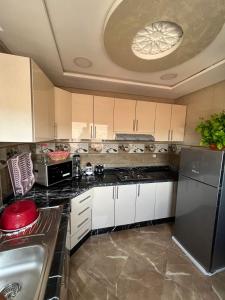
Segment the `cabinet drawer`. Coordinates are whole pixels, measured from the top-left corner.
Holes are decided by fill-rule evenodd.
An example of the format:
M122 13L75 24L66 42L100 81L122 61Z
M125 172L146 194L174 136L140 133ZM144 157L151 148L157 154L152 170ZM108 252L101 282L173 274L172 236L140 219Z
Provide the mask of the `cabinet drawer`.
M71 200L71 211L72 213L79 210L85 205L87 205L91 207L92 193L92 191L87 191L89 192L86 192L76 197Z
M91 231L91 222L89 222L86 224L78 231L73 235L71 237L71 249Z
M89 222L91 222L91 208L89 206L85 206L81 208L79 213L75 212L76 213L71 213L71 232L72 234L79 230L84 225Z

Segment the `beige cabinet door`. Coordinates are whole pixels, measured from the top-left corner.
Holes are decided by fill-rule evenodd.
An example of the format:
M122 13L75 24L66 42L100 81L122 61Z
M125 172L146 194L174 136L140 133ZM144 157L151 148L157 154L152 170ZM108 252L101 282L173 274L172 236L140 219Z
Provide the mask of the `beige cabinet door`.
M1 122L0 129L0 142L33 142L32 129L32 116L31 93L30 70L30 59L28 58L0 53L0 118Z
M158 141L168 141L170 138L170 132L171 112L171 104L159 103L157 103L156 109L155 128L155 140Z
M33 109L33 117L34 137L35 141L44 141L54 139L54 86L52 83L40 68L32 61L32 87Z
M94 138L99 139L113 139L113 120L114 102L114 98L97 96L94 96Z
M156 110L156 103L152 102L142 101L137 101L136 110L136 124L135 129L136 133L139 133L150 134L154 135L155 118Z
M72 138L75 139L89 139L93 137L93 97L92 95L88 95L72 93Z
M55 102L55 138L60 139L71 139L72 137L72 93L66 91L59 88L54 88Z
M136 101L132 100L123 99L115 98L114 117L114 132L117 133L134 133L135 131L135 115Z
M184 105L172 105L171 122L171 135L170 140L173 141L183 141L184 139L185 120L186 118L186 106Z

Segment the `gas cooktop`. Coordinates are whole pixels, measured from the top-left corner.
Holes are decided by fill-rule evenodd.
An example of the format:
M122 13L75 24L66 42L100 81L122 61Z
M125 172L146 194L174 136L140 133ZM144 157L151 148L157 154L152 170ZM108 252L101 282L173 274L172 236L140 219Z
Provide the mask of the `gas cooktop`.
M134 170L130 171L121 171L116 175L121 182L138 181L144 181L160 179L169 178L173 175L172 174L170 171L145 171Z

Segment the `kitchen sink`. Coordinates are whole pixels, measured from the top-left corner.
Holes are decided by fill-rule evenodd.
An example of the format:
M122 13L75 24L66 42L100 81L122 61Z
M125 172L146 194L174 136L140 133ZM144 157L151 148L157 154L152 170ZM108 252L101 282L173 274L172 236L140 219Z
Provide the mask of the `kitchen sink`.
M41 276L44 270L45 262L46 258L46 250L43 246L37 245L31 245L33 246L23 247L1 252L0 255L0 264L1 268L0 277L0 292L8 298L14 298L20 300L29 299L31 300L36 298L35 296L38 292L39 283L41 282Z
M55 207L39 209L40 214L38 222L31 228L17 234L3 234L0 238L0 295L3 295L6 299L25 300L43 300L53 257L60 221L61 219L62 207L57 206Z

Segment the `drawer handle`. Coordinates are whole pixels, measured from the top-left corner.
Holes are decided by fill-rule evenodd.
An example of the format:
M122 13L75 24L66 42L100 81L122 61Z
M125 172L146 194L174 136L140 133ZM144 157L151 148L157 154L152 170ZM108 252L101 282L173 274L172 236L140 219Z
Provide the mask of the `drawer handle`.
M79 203L81 203L85 201L91 197L90 195L85 198L79 201Z
M87 218L83 221L78 225L77 224L77 228L81 227L82 225L86 223L89 219L90 218Z
M78 215L81 215L82 214L90 208L88 207L85 208L85 209L78 213Z
M89 228L85 230L78 238L79 241L89 230Z

